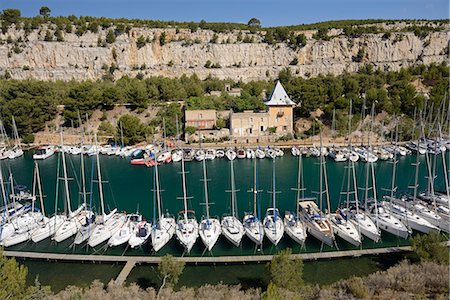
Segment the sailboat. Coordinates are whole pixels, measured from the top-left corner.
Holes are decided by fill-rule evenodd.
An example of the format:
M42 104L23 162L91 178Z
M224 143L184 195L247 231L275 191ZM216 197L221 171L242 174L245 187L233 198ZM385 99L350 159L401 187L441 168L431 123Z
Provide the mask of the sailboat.
M405 207L395 203L396 202L394 192L396 189L395 183L396 167L397 161L396 159L397 153L394 153L393 169L392 174L392 181L391 186L390 195L384 196L382 204L389 212L409 227L415 230L426 233L430 232L432 230L438 230L438 228L430 223L426 220L415 213L412 212L405 208ZM395 146L397 146L398 134L398 123L396 129L396 135Z
M182 245L185 249L189 254L199 235L198 230L198 223L195 217L195 212L191 210L188 210L188 204L187 202L190 197L187 196L186 180L185 163L183 158L181 162L182 171L181 172L182 178L183 198L184 210L180 211L179 214L177 223L176 234L177 238Z
M303 199L299 201L300 213L309 233L322 242L332 247L335 239L331 223L329 219L329 212L326 216L322 211L323 201L323 194L325 194L328 209L328 213L330 210L330 201L328 191L328 185L326 173L326 169L323 155L319 155L319 190L318 194L319 196L318 200L320 207L316 204L315 199ZM325 180L325 189L324 186L324 178ZM322 139L321 134L320 137Z
M151 229L151 238L152 246L155 252L157 252L168 243L175 233L176 223L174 218L168 215L164 215L162 212L162 205L160 185L158 167L157 163L154 168L154 183L155 187L154 192L158 214L158 218L154 224Z
M283 236L284 232L284 227L283 222L278 209L276 206L276 196L277 192L275 188L276 184L275 169L275 158L273 158L272 165L272 178L273 182L272 187L272 191L269 193L272 193L272 207L268 208L266 212L266 215L263 221L263 225L265 234L270 241L276 246L279 242Z
M253 212L245 213L243 220L243 226L246 234L257 246L261 246L263 241L264 233L264 229L259 217L258 208L260 204L259 202L259 198L258 194L261 190L258 190L258 180L257 173L256 158L254 161L254 172L253 176L254 182L253 188L249 191L253 194Z
M85 221L79 229L75 237L74 242L75 245L79 245L88 239L92 233L97 224L96 225L95 219L95 215L92 209L92 193L93 177L91 180L91 187L89 208L85 217ZM85 174L84 155L83 151L80 151L81 178L82 184L82 195L84 204L86 208L88 208L87 201L86 183ZM82 128L80 115L79 120L81 132L81 145L85 144L84 143L84 131ZM94 161L92 161L92 168L94 168Z
M137 212L130 214L126 215L126 219L122 226L113 234L111 236L108 241L108 246L111 247L119 246L129 242L129 241L133 234L134 230L134 228L136 228L139 223L143 222L143 220L142 215ZM146 232L149 234L149 231Z
M375 180L374 162L369 162L366 164L365 204L363 208L360 204L357 189L355 166L353 161L349 160L347 167L347 201L345 202L345 206L340 208L340 213L343 218L349 221L357 228L359 233L376 242L380 241L381 235L378 227L369 216L367 210L368 197L369 169L372 169L372 179ZM370 134L372 127L368 133L368 148L371 152ZM371 116L372 117L371 124L373 124L374 112L374 106L373 104ZM353 203L350 203L350 194L354 194L354 199ZM352 177L353 191L351 191L350 181ZM351 129L351 122L349 118L349 133ZM349 147L351 150L352 145L350 138L349 143ZM351 108L352 104L350 102L350 116L351 114ZM373 190L373 194L376 195L376 190ZM377 203L373 204L377 206Z
M95 247L109 239L113 235L122 227L126 220L126 216L121 214L117 213L117 208L114 209L108 214L105 213L104 200L103 190L103 186L100 162L99 157L98 151L96 154L97 172L99 193L101 210L101 215L96 218L97 225L94 229L89 237L88 242L89 247ZM95 133L95 140L97 145L97 137Z
M68 178L66 161L65 156L65 152L61 150L61 155L63 168L64 180L65 195L68 212L67 213L67 217L61 225L56 231L52 239L57 242L61 242L76 234L81 226L84 224L86 216L85 208L85 204L83 203L74 211L71 210L71 198L70 194ZM61 143L61 147L63 147L63 136L62 129L60 135Z
M35 168L34 172L32 194L28 196L31 201L31 210L21 215L16 217L11 221L15 229L14 233L8 237L2 240L1 244L5 247L11 246L27 241L31 238L31 234L33 230L37 228L39 223L43 218L43 214L35 209L36 195L36 184L40 184L40 179L37 175L40 173ZM14 187L13 183L12 176L10 176L11 180L11 187ZM11 197L17 197L14 192L14 188Z
M244 233L244 229L242 224L237 217L236 198L235 178L234 169L234 162L235 154L233 159L229 158L230 160L231 189L231 190L226 191L231 193L231 200L230 198L231 206L231 214L223 216L221 221L222 231L223 235L232 243L238 248L240 244Z
M38 186L41 209L41 212L44 216L42 220L38 223L39 225L31 234L31 240L36 243L37 243L54 235L57 229L63 224L66 219L66 216L57 214L56 208L54 215L49 218L45 216L45 205L43 200L42 191L40 180L38 180ZM36 175L38 179L40 177L38 164L39 163L35 162ZM55 209L57 206L57 197L55 200ZM59 174L59 162L58 164L58 176ZM59 179L57 185L57 192L59 184L58 185Z
M299 210L299 201L305 198L304 195L305 188L302 185L303 179L303 175L302 154L299 150L298 157L298 169L297 186L294 190L296 191L296 209L295 213L291 211L286 211L284 218L284 227L287 234L296 242L303 246L305 242L307 235L306 228L302 220Z
M0 241L9 237L15 232L15 228L12 222L11 223L12 217L17 212L15 202L12 209L8 202L8 198L5 187L5 183L3 179L3 174L0 162L0 188L4 206L3 208L1 220L0 235ZM19 208L23 207L22 204Z
M204 189L205 203L204 203L206 211L206 217L202 218L202 219L199 225L199 234L205 246L209 252L213 248L217 241L221 233L221 226L219 220L215 218L210 217L209 207L210 203L209 202L207 181L206 168L206 164L205 162L206 158L204 158L202 163L203 167L203 177Z
M13 134L13 136L15 140L15 144L10 153L8 157L10 159L14 159L19 157L23 155L24 153L20 145L20 140L14 116L12 116Z

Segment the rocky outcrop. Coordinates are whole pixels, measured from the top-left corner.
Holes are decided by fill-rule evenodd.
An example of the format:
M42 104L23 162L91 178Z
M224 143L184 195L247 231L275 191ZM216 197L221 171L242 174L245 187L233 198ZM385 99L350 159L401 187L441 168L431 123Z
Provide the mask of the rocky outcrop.
M201 79L210 75L221 79L228 78L246 81L272 78L278 75L279 71L288 66L296 76L316 76L320 74L340 74L344 72L356 72L362 65L370 64L383 70L397 70L404 67L420 63L429 64L433 62L439 63L446 60L448 52L448 31L432 32L424 40L409 32L394 33L387 39L381 34L369 34L355 39L337 35L328 41L318 41L310 37L303 48L295 50L283 43L272 45L264 44L262 35L236 32L217 35L217 43L210 43L214 36L212 31L202 30L192 33L188 30L162 29L134 29L118 36L115 42L102 47L98 40L105 40L106 30L95 34L89 32L80 36L64 33L64 42L44 41L45 29L33 31L27 35L21 30L10 29L6 34L0 34L0 38L3 42L0 46L0 74L6 71L14 78L20 79L33 78L44 80L75 80L98 79L110 73L109 67L115 64L118 68L111 74L116 78L126 75L133 77L140 73L144 76L157 76L178 77L184 74L197 74ZM254 39L251 43L237 42L238 35ZM139 48L136 43L139 36L146 37L147 43ZM159 38L163 30L166 35L165 45L161 45ZM358 53L363 47L364 55L361 61L355 59ZM205 68L207 61L211 62L217 68ZM289 65L296 61L297 65Z

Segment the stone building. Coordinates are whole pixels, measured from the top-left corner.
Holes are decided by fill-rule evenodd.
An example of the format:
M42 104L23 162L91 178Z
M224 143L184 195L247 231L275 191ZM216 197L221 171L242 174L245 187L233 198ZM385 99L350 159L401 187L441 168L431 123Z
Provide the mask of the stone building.
M217 115L216 110L186 110L185 113L185 127L193 127L197 130L213 129L216 124L217 119Z
M246 142L258 142L261 140L267 140L273 137L281 136L293 133L293 108L295 104L289 97L279 81L278 81L271 95L265 103L266 107L266 110L261 112L247 111L239 113L231 113L230 118L230 133L235 141Z

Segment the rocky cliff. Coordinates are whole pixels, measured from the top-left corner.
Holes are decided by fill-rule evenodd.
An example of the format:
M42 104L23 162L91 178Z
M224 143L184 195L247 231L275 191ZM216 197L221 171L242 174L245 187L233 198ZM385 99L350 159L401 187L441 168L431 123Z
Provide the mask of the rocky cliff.
M280 70L289 65L294 75L306 77L322 74L340 74L344 72L356 72L362 65L370 64L383 70L395 70L418 63L439 63L447 59L448 51L448 30L433 32L421 39L411 32L396 32L387 37L382 34L369 34L354 38L349 38L338 33L326 41L313 39L310 32L305 32L308 38L305 46L299 49L294 49L283 43L272 45L266 44L262 33L238 32L216 34L207 30L199 30L193 33L186 29L150 29L136 28L117 36L116 40L108 45L105 41L107 30L101 30L97 33L88 32L80 36L73 33L62 33L64 41L44 41L47 30L53 33L52 28L42 28L28 33L12 28L7 32L0 35L0 74L7 72L14 78L20 79L33 78L44 80L75 80L98 79L108 74L118 78L124 75L135 76L140 73L144 76L159 76L177 77L183 74L190 75L196 73L201 79L211 75L222 79L227 78L246 81L264 79L277 76ZM162 44L160 37L163 31L166 38ZM214 67L204 67L209 60ZM364 54L362 58L355 59L359 52ZM248 42L242 43L242 35ZM137 43L140 36L142 43Z

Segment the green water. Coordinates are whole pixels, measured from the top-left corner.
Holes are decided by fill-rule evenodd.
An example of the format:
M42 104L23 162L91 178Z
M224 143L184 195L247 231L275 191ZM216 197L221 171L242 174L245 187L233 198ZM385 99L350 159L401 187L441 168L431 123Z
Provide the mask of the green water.
M128 160L117 157L101 156L103 180L109 182L104 185L106 207L111 209L116 207L120 210L129 212L139 210L147 219L152 220L154 215L153 194L153 169L142 166L131 166ZM220 216L229 211L230 194L225 192L230 186L229 161L224 158L207 162L210 202L214 203L211 207L211 215ZM313 238L307 238L306 249L302 249L286 235L276 248L267 240L261 252L256 252L254 244L244 237L241 248L233 247L225 238L221 237L210 255L247 255L257 253L270 254L287 247L292 248L294 253L319 251L320 243ZM277 205L281 213L288 209L295 209L295 192L290 189L296 185L297 175L297 159L286 153L284 157L276 159L276 188L279 192ZM182 196L180 169L180 162L160 166L160 172L164 210L174 215L183 208L182 203L177 197ZM235 160L236 183L239 215L242 218L244 211L252 211L252 194L247 191L253 187L253 160ZM195 161L186 163L188 195L194 196L189 205L195 210L198 220L204 214L203 199L203 186L200 180L202 176L201 163ZM58 155L39 162L47 213L54 213ZM33 171L32 153L27 153L19 159L2 161L2 168L5 175L10 169L14 174L16 183L31 186ZM30 242L8 248L13 250L76 253L94 252L86 247L72 247L73 238L56 245L47 239L37 244ZM343 185L345 164L327 160L329 188L333 211L344 197L339 195ZM258 160L259 178L261 192L261 209L263 216L266 209L271 203L271 194L266 192L272 189L272 160ZM414 182L414 168L410 165L416 160L415 156L399 157L397 177L398 192L405 191ZM79 194L80 176L79 157L67 155L69 172L70 177L74 178L70 183L73 209L82 200ZM318 191L318 160L314 158L304 158L306 195L313 196L312 191ZM390 186L392 164L385 162L376 162L376 169L379 197L383 194L382 189ZM143 248L131 250L124 246L111 249L97 248L95 253L102 253L116 255L154 255L148 243ZM408 244L404 241L383 232L383 241L377 245L365 238L363 248L380 247ZM157 255L172 254L181 256L184 250L174 237ZM92 168L94 157L88 157L85 161L88 191L91 190L91 174L96 174ZM93 183L92 193L88 195L95 209L99 208L97 183ZM358 186L364 185L365 163L357 163ZM202 242L199 238L190 255L195 256L202 255L204 250ZM420 188L425 189L425 158L421 157ZM62 194L62 181L58 201L58 211L62 211L64 206ZM339 249L349 249L354 248L342 240L338 240ZM444 186L440 175L442 169L438 167L437 189ZM332 248L325 246L323 251L332 251Z
M61 262L53 262L38 260L24 260L18 259L17 261L28 268L27 284L32 286L37 278L42 285L49 285L54 293L66 288L67 286L72 285L82 287L87 287L91 285L92 281L98 280L106 284L110 281L115 279L119 274L124 265L119 263L97 263Z
M265 263L246 263L248 264L210 265L188 265L183 272L177 285L178 289L183 286L196 287L207 284L215 284L222 283L232 285L240 284L243 289L254 288L260 288L265 289L270 279ZM325 285L354 276L364 276L378 271L385 270L397 263L403 258L404 254L389 254L391 255L370 256L351 258L343 258L328 260L308 261L304 263L303 277L305 281L311 284ZM155 265L142 264L137 266L132 270L127 279L126 284L135 283L144 288L151 287L158 288L161 282L156 269Z

